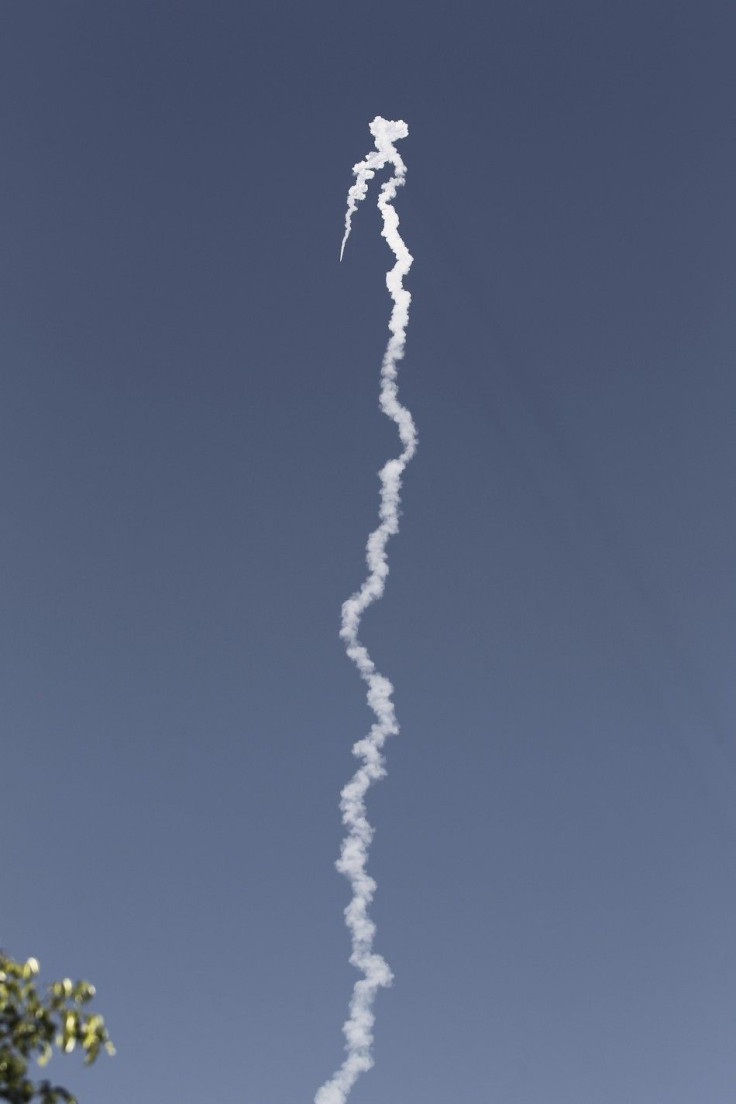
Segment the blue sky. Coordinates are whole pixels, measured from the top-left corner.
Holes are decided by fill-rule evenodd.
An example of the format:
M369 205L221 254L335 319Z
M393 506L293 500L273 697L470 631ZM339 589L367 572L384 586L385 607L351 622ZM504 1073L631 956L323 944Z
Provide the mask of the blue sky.
M71 973L94 981L119 1054L86 1072L58 1058L49 1071L88 1102L242 1100L279 1104L307 1101L342 1058L340 1029L353 979L342 915L348 888L333 867L341 836L337 794L354 767L349 748L370 723L362 688L337 639L340 603L362 580L364 539L376 520L378 467L396 450L395 433L376 405L389 305L383 278L390 261L373 205L360 209L342 266L337 261L351 166L368 151L373 116L406 119L407 184L396 204L415 263L407 283L414 297L400 387L420 429L386 596L364 619L364 640L394 684L402 735L389 745L389 775L370 796L378 942L397 979L377 1000L376 1067L354 1090L354 1104L466 1101L512 1104L727 1104L736 1076L735 550L736 156L733 4L710 1L306 4L27 1L4 7L0 51L3 214L0 249L3 763L5 836L0 943L17 956L37 955L47 978Z

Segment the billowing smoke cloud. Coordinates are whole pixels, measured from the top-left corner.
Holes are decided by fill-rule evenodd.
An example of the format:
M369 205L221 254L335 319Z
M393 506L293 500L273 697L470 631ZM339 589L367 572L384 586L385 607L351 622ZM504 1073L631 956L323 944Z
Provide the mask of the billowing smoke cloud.
M398 532L401 482L404 470L417 448L417 432L410 412L397 400L397 365L403 357L411 296L402 284L413 260L399 233L399 219L392 202L405 179L406 167L393 143L409 134L404 121L390 121L377 116L369 126L377 148L352 169L357 182L349 189L341 258L351 229L351 219L376 172L388 164L394 166L391 178L382 185L377 202L383 219L382 233L397 260L385 279L393 304L389 326L390 336L383 360L381 373L380 408L396 425L403 448L399 456L386 462L380 473L380 525L369 535L366 552L368 575L360 588L343 603L340 635L367 688L367 699L376 719L367 736L354 744L353 753L362 762L341 793L341 811L346 831L337 867L349 880L353 894L345 914L352 941L351 962L363 975L355 984L344 1029L346 1056L342 1065L317 1092L314 1104L344 1104L359 1075L373 1066L373 1005L378 989L391 984L392 973L384 958L372 950L376 928L368 912L377 885L365 870L373 831L366 817L365 796L371 785L386 774L382 751L386 738L399 732L392 698L393 686L378 670L358 636L361 619L367 607L382 596L389 570L386 549L389 538Z

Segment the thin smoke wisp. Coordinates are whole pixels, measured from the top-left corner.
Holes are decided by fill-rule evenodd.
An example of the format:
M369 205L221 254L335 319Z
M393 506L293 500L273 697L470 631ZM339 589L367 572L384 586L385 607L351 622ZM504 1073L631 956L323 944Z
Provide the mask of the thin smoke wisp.
M368 537L366 552L367 575L360 588L343 603L340 634L347 652L367 686L367 701L376 718L367 735L353 746L353 754L361 761L354 775L342 790L340 806L346 830L336 868L350 881L352 897L344 913L352 944L351 962L362 974L353 987L348 1018L343 1026L346 1055L341 1067L317 1091L314 1104L344 1104L358 1077L373 1066L374 1001L379 988L391 985L392 973L385 959L373 949L376 927L368 912L377 885L366 869L373 830L366 816L365 798L370 786L386 774L383 747L388 737L399 732L392 698L393 684L378 670L358 635L363 612L383 595L388 571L387 542L399 529L400 497L403 472L417 449L417 433L411 413L398 401L397 382L398 364L403 357L411 296L402 283L412 264L411 255L399 233L399 219L392 201L405 181L406 167L393 143L408 135L407 123L376 117L370 125L376 148L354 167L355 183L350 187L340 259L351 230L352 216L367 193L370 180L386 165L393 166L392 176L381 186L377 202L383 221L382 234L396 258L385 279L393 305L389 325L390 336L382 361L379 404L382 411L396 424L402 448L399 456L388 461L380 472L379 526Z

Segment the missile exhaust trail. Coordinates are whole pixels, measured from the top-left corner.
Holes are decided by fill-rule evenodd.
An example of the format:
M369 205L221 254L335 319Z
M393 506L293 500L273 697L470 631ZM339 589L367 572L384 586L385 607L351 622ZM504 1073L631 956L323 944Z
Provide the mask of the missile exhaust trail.
M377 202L383 221L382 234L396 258L385 279L392 303L389 325L390 336L382 361L379 404L382 411L395 423L402 448L399 456L388 461L380 471L379 524L368 537L366 549L367 574L361 586L343 603L340 633L347 653L367 686L367 701L376 718L367 735L355 744L352 751L361 763L342 791L340 805L346 831L336 867L348 879L353 895L344 913L352 944L350 962L362 973L354 986L347 1019L343 1026L346 1055L342 1064L318 1090L313 1104L344 1104L359 1076L373 1066L374 1000L379 989L391 984L392 974L387 962L373 948L376 927L368 912L377 885L366 869L373 829L366 816L365 798L370 786L386 774L383 747L388 737L399 732L392 696L393 684L379 672L359 636L360 621L367 607L382 597L389 568L386 549L389 539L399 530L400 496L403 472L417 450L417 431L410 411L399 402L397 386L398 364L403 359L411 296L402 283L414 260L399 233L399 219L392 202L405 181L406 167L393 143L409 134L407 123L376 117L370 125L376 148L352 169L356 180L349 190L340 260L350 234L353 214L366 196L371 179L386 165L392 166L392 176L381 186Z

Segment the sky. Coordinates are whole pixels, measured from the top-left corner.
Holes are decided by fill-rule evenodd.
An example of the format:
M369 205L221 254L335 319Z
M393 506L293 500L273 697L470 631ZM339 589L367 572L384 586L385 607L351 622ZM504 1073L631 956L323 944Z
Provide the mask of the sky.
M306 1104L338 1064L353 972L342 914L349 888L334 868L341 837L338 794L355 767L350 748L371 724L362 686L338 639L340 604L363 580L365 539L376 521L379 467L398 450L395 431L376 405L390 306L384 275L391 262L372 195L356 214L342 265L338 259L351 166L368 153L373 116L406 120L406 185L397 198L402 233L415 259L407 283L413 298L399 391L419 427L384 599L364 616L363 638L393 686L401 734L388 745L388 776L369 795L377 941L396 978L377 998L376 1067L357 1084L350 1104L731 1104L736 1073L736 680L736 219L736 8L724 0L500 0L298 4L258 0L10 0L0 14L0 400L3 851L0 944L17 957L37 956L45 980L68 975L92 980L119 1054L83 1071L75 1056L54 1059L47 1073L91 1104L214 1100Z

